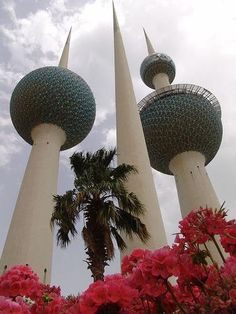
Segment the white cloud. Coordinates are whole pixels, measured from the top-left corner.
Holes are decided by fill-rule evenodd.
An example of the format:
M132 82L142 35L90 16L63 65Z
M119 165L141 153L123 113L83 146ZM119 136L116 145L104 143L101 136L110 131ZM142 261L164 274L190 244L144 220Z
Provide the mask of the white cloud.
M7 133L4 131L0 131L0 167L6 166L7 165L11 163L11 157L15 154L20 152L22 147L21 148L21 143L20 145L19 140L14 133ZM1 119L0 121L1 123Z
M65 4L66 1L62 0L51 0L50 3L49 7L51 11L55 11L54 10L58 13L63 13L65 14L68 10Z
M103 123L106 119L109 113L109 111L104 108L100 108L102 109L98 111L97 110L96 117L95 121L94 126L98 126Z
M50 4L47 8L39 10L34 13L29 13L27 17L13 19L13 25L1 25L0 30L4 38L4 45L8 48L10 55L10 64L12 69L22 69L25 71L38 67L50 64L54 61L54 64L58 62L57 57L63 46L69 27L65 22L60 20L59 12L63 13L63 19L67 12L63 1L55 0L50 2ZM7 12L11 12L11 16L16 16L14 2L8 3L6 1L6 5L2 8ZM51 58L47 57L47 53L51 53L54 57L52 61ZM38 54L38 58L34 57Z
M12 124L11 120L9 116L0 116L0 127L2 127L11 126Z
M14 22L14 24L17 20L15 12L15 2L12 0L2 0L2 8L9 16L10 20Z
M107 129L103 130L103 134L105 135L105 139L102 144L106 147L108 148L112 148L116 146L116 131L113 127L112 129L108 129L107 131Z
M69 158L71 157L75 150L76 149L72 148L61 152L60 155L60 164L68 169L70 169L70 162Z
M21 73L14 71L10 70L7 65L3 64L0 64L0 81L1 85L4 85L4 87L9 87L7 88L12 89L16 84L22 77L23 76Z

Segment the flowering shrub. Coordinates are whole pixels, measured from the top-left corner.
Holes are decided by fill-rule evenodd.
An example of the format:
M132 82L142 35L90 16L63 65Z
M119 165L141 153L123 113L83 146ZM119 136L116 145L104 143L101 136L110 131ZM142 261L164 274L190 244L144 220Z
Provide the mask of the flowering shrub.
M224 230L221 235L221 243L224 248L225 252L230 253L230 255L235 256L236 256L236 221L234 220L228 222Z
M25 303L24 302L22 298L18 297L17 297L15 301L14 301L11 299L1 296L0 297L0 313L3 314L9 313L20 314L29 314L31 313L29 309Z
M21 265L13 267L0 277L0 314L12 313L17 314L124 314L189 313L236 313L236 224L234 220L227 222L225 210L200 209L193 211L179 223L180 232L177 236L172 247L167 246L154 251L139 249L134 250L129 256L125 256L122 262L122 273L105 277L104 281L97 281L90 285L87 290L78 297L63 297L59 288L40 283L38 276L34 273L30 267ZM214 245L223 263L217 264L211 250L211 245ZM229 253L226 258L224 252Z
M38 290L38 288L40 285L38 276L34 273L30 267L22 265L21 265L10 268L12 269L1 276L0 285L0 295L3 296L10 297L14 298L18 296L24 296L33 297L37 294Z

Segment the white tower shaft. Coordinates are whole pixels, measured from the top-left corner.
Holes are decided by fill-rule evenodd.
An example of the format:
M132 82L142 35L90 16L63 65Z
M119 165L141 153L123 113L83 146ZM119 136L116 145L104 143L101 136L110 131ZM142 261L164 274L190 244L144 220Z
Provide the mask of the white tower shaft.
M220 204L205 168L205 157L200 152L192 151L186 151L175 156L169 163L169 168L175 177L176 184L182 217L184 217L189 214L192 209L199 209L200 207L218 209L220 208ZM158 73L153 78L152 82L156 91L171 84L167 73ZM220 264L222 264L222 260L214 244L208 243L207 245L214 259ZM144 30L148 53L151 55L155 52L150 40Z
M133 165L137 168L138 172L129 179L127 184L129 191L134 192L146 208L146 213L142 220L146 226L151 236L147 244L143 244L138 238L130 239L125 239L127 245L127 249L122 255L129 254L135 248L144 248L155 249L167 244L164 227L157 198L151 169L145 141L143 131L134 93L122 39L114 7L113 9L114 29L114 42L115 64L115 80L117 127L117 140L118 162L120 164L125 163Z
M193 209L197 209L200 207L207 207L215 209L216 208L220 208L220 204L205 168L205 157L201 153L192 151L188 151L177 155L171 161L169 167L173 174L174 174L177 188L182 215L184 217Z
M33 145L24 176L9 230L7 238L0 262L0 273L7 267L8 268L17 264L29 264L32 268L39 276L42 281L50 282L53 241L52 232L50 226L50 220L53 208L53 196L57 191L57 183L60 147L62 146L66 139L64 131L60 128L51 124L41 124L32 130Z
M199 209L200 207L205 208L219 209L220 205L219 201L212 185L205 168L205 157L201 153L193 151L189 151L176 155L171 161L169 167L175 177L176 184L180 206L182 217L184 217L189 214L191 210L195 209ZM211 253L215 261L221 266L223 262L221 257L215 246L212 242L208 242L207 246ZM218 240L218 244L221 248L221 245Z
M170 85L170 83L168 75L165 73L157 73L159 74L155 75L152 81L156 91L157 91L157 90Z
M0 262L0 274L5 270L15 265L24 264L30 265L43 282L49 283L51 278L51 270L53 246L53 234L50 225L50 221L54 205L52 196L57 194L57 185L59 162L59 155L61 146L65 143L66 139L65 132L58 126L51 124L44 123L35 127L31 132L31 136L33 141L33 145L19 193L7 237ZM68 62L70 37L71 33L71 28L60 59L59 66L67 68Z

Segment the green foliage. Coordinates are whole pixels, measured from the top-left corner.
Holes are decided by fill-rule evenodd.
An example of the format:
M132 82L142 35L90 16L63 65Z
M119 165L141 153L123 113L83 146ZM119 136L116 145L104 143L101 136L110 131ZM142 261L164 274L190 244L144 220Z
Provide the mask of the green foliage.
M71 167L75 174L74 189L66 192L63 196L58 195L54 197L55 205L53 214L51 220L51 226L55 224L59 227L57 233L57 239L58 243L61 247L65 247L70 243L71 239L77 235L76 223L82 214L83 215L84 225L82 232L82 236L84 240L88 257L86 261L94 279L94 280L103 279L104 269L107 264L114 256L114 247L112 239L114 239L121 250L126 249L126 244L120 233L121 231L127 236L131 238L136 235L144 242L148 240L149 236L148 232L145 226L141 221L139 217L144 214L144 208L134 193L128 191L125 185L130 175L137 172L134 166L123 164L116 167L112 166L116 154L116 150L105 150L104 148L92 153L85 153L81 152L73 154L70 159Z

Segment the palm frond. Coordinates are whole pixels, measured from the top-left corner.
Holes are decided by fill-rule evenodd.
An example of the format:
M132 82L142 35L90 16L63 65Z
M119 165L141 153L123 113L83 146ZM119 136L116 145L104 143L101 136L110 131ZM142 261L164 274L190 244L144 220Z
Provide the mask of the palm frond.
M79 191L78 193L77 191L76 198L76 203L78 207L82 207L83 208L87 204L89 200L89 196L87 192L88 191Z
M71 241L71 239L69 235L69 228L73 237L74 237L77 232L75 228L73 231L71 227L65 228L65 226L63 226L59 228L57 232L57 245L60 245L62 249L63 248L67 247L68 245Z
M85 158L84 160L83 152L75 152L70 158L71 169L75 171L74 172L78 173L78 176L82 174L84 170Z
M110 220L115 221L116 219L117 213L117 209L113 201L108 201L104 203L103 203L98 212L97 219L98 223L105 225L109 223Z
M136 216L139 216L144 215L146 210L144 206L133 192L129 193L127 189L124 187L122 187L120 186L119 190L112 190L112 194L116 196L115 197L117 200L119 204L119 207L128 212Z
M86 172L91 166L91 161L93 157L93 154L88 152L86 154L83 152L75 152L70 158L71 169L73 170L77 178L78 177L83 176Z
M74 201L74 190L68 191L62 196L58 195L54 196L54 202L56 203L52 215L50 223L51 227L58 226L57 237L57 243L62 247L66 247L70 242L70 234L73 238L77 233L76 226L76 222L79 217L79 213L77 209L76 203Z
M112 170L110 174L112 179L112 180L116 181L120 181L124 182L127 181L127 180L131 174L134 174L138 172L134 166L123 163Z
M110 229L113 236L114 237L117 244L118 248L122 251L127 247L125 242L121 236L118 232L116 228L112 226L111 225Z
M109 166L113 159L116 154L116 149L113 149L107 150L104 148L101 149L94 153L94 162L95 162L101 166L104 166L102 167L107 168Z
M134 233L137 237L139 237L142 242L146 243L150 237L150 235L147 230L145 224L143 224L139 218L134 216L128 212L127 212L123 210L119 209L119 213L118 217L115 222L115 225L117 229L123 232L132 239Z

